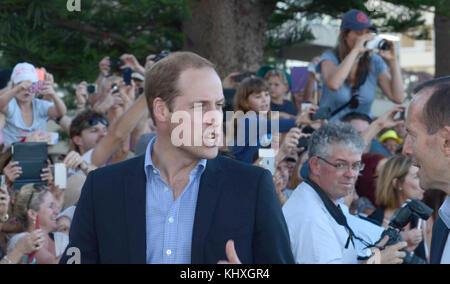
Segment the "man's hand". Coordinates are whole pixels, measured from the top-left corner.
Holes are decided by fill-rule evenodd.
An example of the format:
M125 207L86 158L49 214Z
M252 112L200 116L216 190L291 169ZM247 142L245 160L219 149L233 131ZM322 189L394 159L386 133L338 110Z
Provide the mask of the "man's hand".
M83 160L79 153L74 151L71 151L66 157L63 162L65 162L64 163L68 169L72 169L74 170L78 168L83 162Z
M400 242L398 243L393 245L387 246L382 250L380 251L381 257L381 264L402 264L403 260L406 256L406 252L400 251L403 249L407 246L407 242ZM385 236L377 245L382 247L385 246L389 239L389 237Z
M378 128L381 130L382 129L389 128L393 128L404 123L404 120L395 120L394 118L396 114L400 112L404 112L407 108L404 106L399 105L394 107L387 112L385 113L377 119L374 123L376 123Z
M229 240L226 245L226 249L225 247L226 252L227 260L221 260L217 263L220 264L242 264L238 257L234 246L234 242L233 240Z
M320 128L323 125L327 123L327 120L317 120L313 121L311 120L311 116L315 114L318 111L319 107L315 105L312 105L304 112L299 113L296 120L296 125L300 124L304 127L305 126L309 126L314 129L316 130Z

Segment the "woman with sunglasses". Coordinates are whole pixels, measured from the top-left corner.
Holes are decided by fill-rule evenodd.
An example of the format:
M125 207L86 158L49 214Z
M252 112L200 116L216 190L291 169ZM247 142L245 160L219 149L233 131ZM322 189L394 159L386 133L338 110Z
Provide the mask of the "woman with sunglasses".
M44 241L42 247L35 254L24 257L23 263L54 264L58 263L68 243L68 239L67 235L60 233L55 233L57 230L57 224L56 220L59 212L58 203L54 196L49 190L47 186L31 184L29 184L22 187L20 191L16 194L14 209L14 215L23 226L24 232L13 237L8 245L8 251L23 237L38 229L42 230L44 234Z
M321 74L322 86L322 97L319 104L320 108L328 110L331 115L330 121L337 120L352 112L362 113L372 117L371 109L375 98L375 90L378 85L389 99L396 104L401 104L405 98L401 73L394 45L391 41L386 41L388 50L381 50L377 53L366 47L366 43L374 39L370 31L375 29L371 24L366 14L358 10L350 10L343 16L337 47L333 50L326 51L323 55L320 62L317 66L317 71Z

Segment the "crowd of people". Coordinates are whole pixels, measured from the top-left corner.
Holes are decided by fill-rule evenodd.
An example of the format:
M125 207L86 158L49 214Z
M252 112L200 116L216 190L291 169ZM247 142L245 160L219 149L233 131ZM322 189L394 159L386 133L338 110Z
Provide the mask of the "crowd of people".
M75 116L69 114L63 101L56 93L53 75L28 63L18 63L10 73L10 82L0 90L0 120L3 149L0 164L3 176L0 197L0 263L67 263L69 256L64 252L73 246L81 251L81 263L393 263L402 263L405 257L413 255L423 263L450 263L450 250L444 238L438 259L431 240L440 226L448 226L449 144L449 107L425 102L449 97L450 80L446 78L425 84L416 91L417 97L406 118L405 95L395 46L388 41L389 50L372 51L364 44L373 39L373 27L364 12L352 10L344 14L337 46L311 62L306 85L298 92L293 94L290 75L284 70L264 67L254 72L236 72L221 80L209 60L189 52L164 53L147 57L142 66L133 54L122 54L119 64L107 56L99 62L99 74L95 83L81 82L76 89L77 108ZM54 120L70 138L70 149L60 157L50 157L41 168L40 180L17 188L18 181L29 180L29 161L14 161L14 147L19 143L43 143L52 146L54 134L47 131L48 120ZM396 213L409 200L421 200L434 210L428 221L414 215L400 233L402 241L391 244L384 235ZM379 117L372 117L372 107L377 86L397 105ZM418 149L420 127L434 128L425 135L441 135L421 143L423 149ZM64 164L66 170L64 189L56 180L56 164ZM176 113L185 112L192 121L173 119ZM435 165L431 165L425 151L434 151ZM421 122L418 106L423 108L428 120ZM174 136L185 142L180 146L174 146ZM199 122L196 116L199 107L204 117ZM232 117L224 116L225 111L233 111Z

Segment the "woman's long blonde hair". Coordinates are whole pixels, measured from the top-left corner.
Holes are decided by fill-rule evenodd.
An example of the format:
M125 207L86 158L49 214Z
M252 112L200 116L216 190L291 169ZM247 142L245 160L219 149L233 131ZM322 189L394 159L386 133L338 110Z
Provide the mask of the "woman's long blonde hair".
M43 185L41 190L35 188L34 184L26 184L16 193L15 197L14 210L14 215L26 231L29 225L28 214L28 210L33 209L31 210L38 211L40 207L44 200L43 199L45 194L49 192L48 188Z
M401 207L400 200L399 185L404 182L405 178L407 175L411 166L413 165L412 159L408 157L401 155L397 155L392 157L386 162L381 170L379 175L377 179L376 194L376 206L380 207L384 207L388 209L395 209ZM394 179L398 180L396 187L393 183Z

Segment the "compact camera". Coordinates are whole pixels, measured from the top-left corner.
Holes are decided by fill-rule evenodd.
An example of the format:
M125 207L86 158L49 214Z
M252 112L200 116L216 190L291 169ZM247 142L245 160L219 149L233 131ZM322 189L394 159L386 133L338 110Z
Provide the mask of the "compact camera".
M373 40L366 42L365 47L368 49L376 51L383 50L390 50L391 46L389 42L388 42L384 39L378 36L375 36L375 37Z

